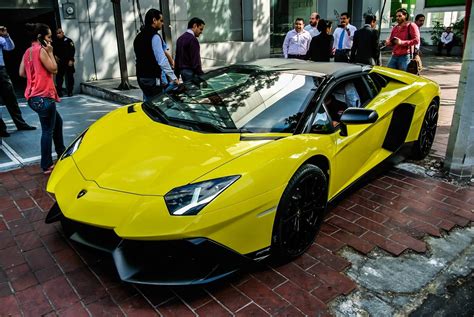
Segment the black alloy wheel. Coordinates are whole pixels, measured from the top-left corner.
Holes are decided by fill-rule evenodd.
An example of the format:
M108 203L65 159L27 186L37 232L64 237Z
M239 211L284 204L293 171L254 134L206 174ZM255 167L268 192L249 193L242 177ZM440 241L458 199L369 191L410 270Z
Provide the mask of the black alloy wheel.
M420 160L425 158L429 153L433 144L435 138L437 126L438 118L439 107L437 103L433 101L428 108L425 114L420 132L418 139L415 143L412 152L411 158L416 160Z
M327 203L327 195L328 189L326 176L320 168L314 165L309 164L305 164L297 170L289 182L285 190L279 203L273 228L271 252L274 258L285 261L290 260L301 255L312 245L323 219Z

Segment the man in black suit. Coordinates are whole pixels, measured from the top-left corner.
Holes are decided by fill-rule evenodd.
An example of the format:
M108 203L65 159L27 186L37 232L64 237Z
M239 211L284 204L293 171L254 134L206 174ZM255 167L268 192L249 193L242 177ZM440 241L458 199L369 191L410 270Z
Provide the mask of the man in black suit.
M355 32L354 37L353 45L351 51L351 62L372 65L380 65L379 58L380 50L379 52L378 37L378 32L375 28L376 24L376 19L375 15L369 14L365 18L365 25L360 29Z

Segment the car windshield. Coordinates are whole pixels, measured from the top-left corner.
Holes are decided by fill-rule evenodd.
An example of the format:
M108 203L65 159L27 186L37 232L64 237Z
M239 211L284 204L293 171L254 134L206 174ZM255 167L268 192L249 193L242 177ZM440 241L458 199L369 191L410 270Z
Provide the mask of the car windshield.
M244 66L223 68L213 71L184 84L179 85L176 89L157 96L144 104L144 110L152 119L168 124L194 130L218 133L263 133L270 132L293 133L306 107L309 103L321 78L306 75L294 74L289 71L277 71L263 70L257 67Z

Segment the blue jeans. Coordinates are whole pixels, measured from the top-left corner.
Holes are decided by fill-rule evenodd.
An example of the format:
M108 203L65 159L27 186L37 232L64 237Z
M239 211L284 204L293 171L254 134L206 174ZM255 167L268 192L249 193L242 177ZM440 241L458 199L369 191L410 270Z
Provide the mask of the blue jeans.
M388 63L387 67L401 70L406 71L408 65L410 61L410 56L408 53L407 55L397 56L392 55Z
M43 170L46 170L53 165L52 154L52 141L54 141L55 148L58 158L61 156L65 149L63 139L62 122L62 118L56 110L56 105L54 99L39 97L33 97L28 100L29 107L38 114L42 129L41 142L41 161L40 165Z

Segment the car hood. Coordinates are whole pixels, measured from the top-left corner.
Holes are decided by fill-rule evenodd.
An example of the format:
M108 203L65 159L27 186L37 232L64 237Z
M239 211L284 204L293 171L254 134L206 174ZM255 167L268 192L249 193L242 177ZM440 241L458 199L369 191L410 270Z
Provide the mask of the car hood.
M91 126L82 141L78 151L72 156L83 177L87 180L95 181L100 187L108 189L144 195L164 195L173 188L188 184L212 170L254 149L272 141L272 138L242 138L239 133L225 134L210 134L191 131L159 123L151 120L144 114L139 106L135 105L135 110L131 112L125 106L111 113Z

